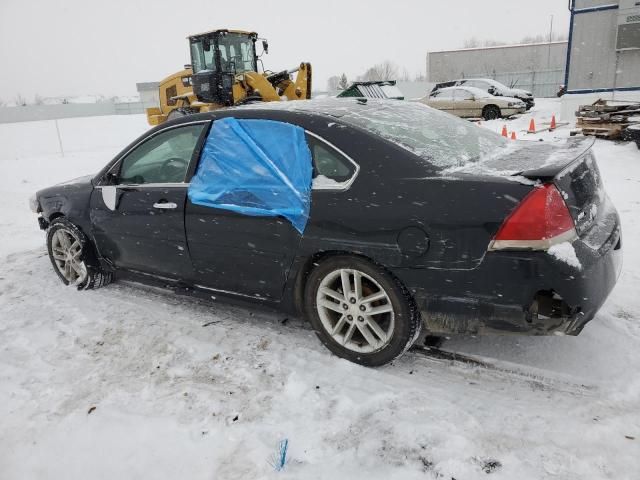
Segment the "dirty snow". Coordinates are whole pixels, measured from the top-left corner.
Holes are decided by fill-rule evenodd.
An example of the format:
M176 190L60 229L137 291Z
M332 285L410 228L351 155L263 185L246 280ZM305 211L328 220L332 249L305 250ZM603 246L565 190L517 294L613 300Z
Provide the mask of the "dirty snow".
M555 258L560 261L581 271L582 266L576 254L575 250L573 246L570 242L563 242L552 246L548 249L547 253Z
M386 368L366 369L331 356L301 320L251 309L175 296L164 291L121 282L96 291L81 292L62 286L53 272L44 248L44 238L28 208L28 197L38 188L98 170L115 152L146 129L143 115L60 120L66 157L59 154L52 121L0 126L0 203L0 433L0 479L131 479L390 479L636 479L640 470L640 311L640 255L633 247L640 235L640 152L635 145L598 141L594 148L605 185L622 216L626 260L618 285L599 314L578 337L500 337L454 338L442 348L486 359L495 369L430 358L412 351ZM269 463L284 438L289 440L288 463L279 473ZM539 101L533 112L541 122L560 107L557 101ZM567 137L568 127L530 137L553 142ZM530 114L509 122L509 129L526 128ZM504 121L482 123L497 132Z

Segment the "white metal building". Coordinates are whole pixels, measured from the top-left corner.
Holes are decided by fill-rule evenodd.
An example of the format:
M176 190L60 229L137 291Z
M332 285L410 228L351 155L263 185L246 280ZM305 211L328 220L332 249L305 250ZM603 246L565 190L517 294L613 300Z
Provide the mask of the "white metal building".
M559 41L530 44L523 44L429 52L427 56L427 76L430 82L441 82L465 78L492 78L508 86L530 90L537 97L548 97L555 96L560 86L564 81L564 73L567 51L567 41Z
M607 99L640 101L640 0L571 0L569 7L571 11L571 18L565 82L568 93L563 97L562 118L571 118L578 105L591 103L599 98Z
M140 97L140 101L141 101L145 109L159 106L159 82L142 82L140 83L136 83L136 87Z

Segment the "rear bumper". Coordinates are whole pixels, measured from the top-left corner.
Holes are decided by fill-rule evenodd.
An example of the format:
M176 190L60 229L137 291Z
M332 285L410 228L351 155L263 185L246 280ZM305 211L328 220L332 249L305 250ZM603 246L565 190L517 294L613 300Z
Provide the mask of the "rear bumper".
M435 334L485 334L489 333L542 335L557 334L577 335L595 315L616 284L622 266L621 231L617 228L599 250L594 250L579 240L572 243L582 268L575 268L545 252L526 252L508 251L488 252L478 267L471 270L449 270L407 269L397 273L413 293L428 330Z

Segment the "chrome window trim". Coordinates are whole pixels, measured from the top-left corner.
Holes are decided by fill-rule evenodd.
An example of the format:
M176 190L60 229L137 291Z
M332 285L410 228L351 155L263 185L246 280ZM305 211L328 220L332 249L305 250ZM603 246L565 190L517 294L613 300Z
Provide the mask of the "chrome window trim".
M157 183L135 184L129 184L107 185L98 185L94 188L101 189L106 187L125 188L171 188L188 187L191 183L183 182L178 182L176 183Z
M200 124L206 124L211 122L213 120L210 119L206 120L200 120L189 122L181 123L176 125L172 125L161 129L146 137L138 142L130 148L123 154L113 164L105 173L105 175L111 173L114 168L118 165L134 150L139 146L155 137L160 134L173 129L180 128L186 126ZM145 184L135 184L137 185L129 184L122 186L140 186ZM96 188L101 187L107 185L97 185ZM168 185L166 184L154 184L157 185ZM188 169L186 174L185 172L185 178L188 171ZM108 186L114 186L113 184Z
M342 182L338 182L334 185L325 185L313 186L312 182L312 190L344 191L348 190L359 174L360 168L359 164L352 158L343 151L324 138L308 130L304 132L325 144L337 152L351 163L355 168L355 169L352 175L349 179Z

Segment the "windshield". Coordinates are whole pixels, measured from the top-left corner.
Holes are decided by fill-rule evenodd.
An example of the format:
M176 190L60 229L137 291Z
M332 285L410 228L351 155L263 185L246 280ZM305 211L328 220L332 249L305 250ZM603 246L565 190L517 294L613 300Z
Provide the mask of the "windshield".
M257 71L254 49L254 43L252 39L246 35L235 33L227 33L229 34L219 36L218 44L218 48L220 55L220 67L223 72L233 72L237 74L254 71ZM214 36L206 38L200 38L191 41L191 50L192 66L194 73L204 70L217 71L217 66L215 57Z
M235 33L229 33L219 37L219 48L220 54L221 70L227 72L234 72L238 74L246 72L256 72L257 68L255 56L254 43L252 39L246 35Z
M341 117L343 120L375 133L423 158L436 167L445 168L463 166L471 162L476 162L486 157L501 154L508 144L506 140L497 134L468 122L418 103L408 102L398 102L391 104L382 103L355 111L353 110Z

